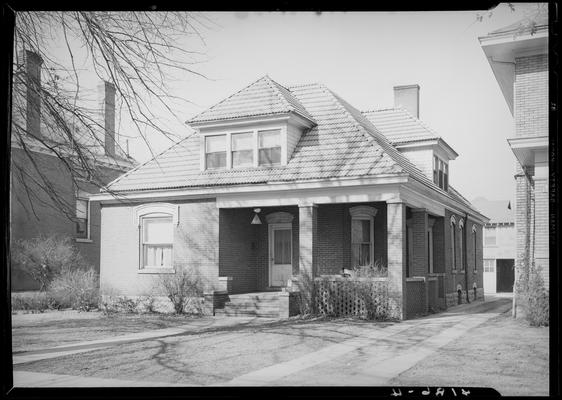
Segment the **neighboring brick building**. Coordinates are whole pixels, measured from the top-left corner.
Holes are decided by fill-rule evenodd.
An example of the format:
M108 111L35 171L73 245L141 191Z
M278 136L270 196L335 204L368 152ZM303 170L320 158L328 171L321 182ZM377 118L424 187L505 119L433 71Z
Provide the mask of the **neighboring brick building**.
M285 88L266 76L188 121L197 133L184 139L154 159L134 169L110 184L108 189L120 195L118 201L108 192L94 196L102 204L101 265L101 289L131 296L144 294L163 274L175 274L178 268L197 267L206 278L207 290L226 290L231 294L281 289L289 284L293 276L306 271L314 276L341 274L344 269L379 263L386 268L389 292L396 305L396 316L401 318L458 303L457 289L465 302L468 288L470 299L483 296L482 263L482 226L488 220L449 185L449 162L458 156L451 147L418 119L419 85L395 87L396 108L361 113L323 85L313 84Z
M472 204L479 210L489 217L490 221L484 226L483 251L483 269L484 289L485 293L509 292L513 292L516 249L516 238L513 211L511 208L511 204L508 200L502 201L491 201L481 197L473 200Z
M99 192L99 187L86 181L75 182L67 165L61 158L72 157L67 140L63 139L63 135L46 128L45 115L41 111L41 101L34 85L25 85L25 94L20 97L21 91L15 91L13 119L14 123L13 131L18 129L21 134L17 135L13 132L11 143L11 242L33 239L41 235L47 236L62 235L74 238L76 246L89 264L99 271L100 205L87 199L90 194ZM95 167L100 176L101 183L107 184L134 166L134 160L122 153L115 143L115 89L105 82L100 88L103 113L99 124L106 127L105 132L101 133L100 148L88 147L95 156ZM24 56L23 70L17 71L26 79L34 79L40 88L42 59L35 53L27 51ZM11 287L13 291L38 289L38 283L34 281L13 262L11 269ZM44 190L45 182L49 183L49 190ZM22 82L16 79L16 85ZM55 151L62 156L55 155Z
M479 40L488 59L509 108L515 119L515 133L507 140L516 158L516 189L515 212L516 246L516 276L520 266L529 265L529 261L540 267L546 287L549 288L549 228L548 179L549 175L548 160L548 87L548 21L547 8L543 7L538 15L495 31Z

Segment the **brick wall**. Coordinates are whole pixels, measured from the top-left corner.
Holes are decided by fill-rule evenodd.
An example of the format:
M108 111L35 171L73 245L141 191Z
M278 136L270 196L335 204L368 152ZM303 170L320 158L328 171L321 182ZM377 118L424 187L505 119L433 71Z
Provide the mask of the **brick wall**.
M262 224L256 226L256 241L257 245L256 250L255 262L256 284L257 290L263 290L269 286L269 249L268 226L265 217L269 214L277 212L287 212L293 215L292 228L292 255L293 275L298 274L299 256L299 214L297 206L289 206L285 207L267 207L261 209L260 217Z
M232 293L241 293L255 291L257 290L257 280L258 276L256 272L257 242L258 225L254 225L250 224L254 214L252 209L220 209L219 214L219 276L232 276ZM263 266L260 266L267 269L267 265Z
M160 274L145 274L139 273L139 259L140 251L138 226L134 219L134 211L132 205L104 205L101 211L100 285L103 294L113 291L117 291L122 295L132 296L144 294L156 286ZM205 280L206 290L218 287L219 265L219 211L216 207L214 201L205 200L179 203L179 222L175 229L173 255L175 269L190 267L197 268Z
M26 153L21 149L12 147L11 154L12 182L11 187L11 241L18 240L29 240L40 236L63 235L75 238L75 222L69 219L60 207L51 200L44 190L39 187L41 180L39 175L31 165L31 161ZM68 206L67 211L70 215L75 216L75 195L72 178L64 163L54 156L40 153L32 153L34 161L42 173L51 183L51 187ZM99 204L92 202L90 212L90 236L91 242L83 243L74 243L86 261L99 272L99 253L100 219ZM21 271L17 265L13 265L11 271L11 284L12 290L38 290L38 285ZM100 167L99 172L104 182L108 182L119 176L123 172ZM80 189L90 193L94 193L100 191L95 185L82 183ZM22 174L20 167L24 170Z
M426 276L428 272L428 262L427 247L428 243L427 234L428 225L427 216L427 212L423 211L412 211L411 228L413 231L413 260L411 276Z
M421 280L410 280L406 282L407 293L406 297L407 301L406 313L408 319L416 315L424 314L427 312L426 283Z
M348 209L358 205L366 205L377 209L377 213L374 219L374 259L380 261L383 265L387 266L387 258L386 254L387 248L386 207L386 203L382 202L373 202L371 203L331 204L318 206L318 237L317 241L318 249L317 262L319 274L340 274L343 267L347 269L351 268L351 216Z
M467 256L468 288L470 291L474 282L476 282L478 288L483 288L483 269L482 228L481 224L475 224L476 228L476 262L477 270L474 274L474 259L475 255L472 237L472 232L473 222L465 220L463 232L459 228L459 221L466 216L453 213L449 210L446 210L444 222L445 282L446 293L449 299L454 297L456 300L456 289L459 283L465 291L467 285L465 271L461 269L462 264L460 247L462 244L462 239L461 235L467 234L466 249L462 250L467 252ZM453 271L451 243L451 228L450 219L453 214L455 217L456 223L455 227L457 235L456 236L455 252L457 269Z
M516 136L548 136L548 56L544 54L525 57L520 57L515 59L515 81L514 86L515 108Z

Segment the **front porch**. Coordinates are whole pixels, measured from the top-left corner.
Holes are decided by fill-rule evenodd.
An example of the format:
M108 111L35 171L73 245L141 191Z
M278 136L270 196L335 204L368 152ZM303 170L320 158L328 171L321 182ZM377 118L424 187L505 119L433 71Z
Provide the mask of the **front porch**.
M402 203L372 202L261 207L258 214L254 208L219 208L219 274L218 289L232 295L256 292L281 291L294 276L305 272L314 277L329 275L340 275L344 269L352 269L358 265L378 263L386 269L389 293L397 303L401 318L445 306L443 273L445 269L444 232L444 218L430 214L424 209L413 209ZM256 213L261 223L256 224Z

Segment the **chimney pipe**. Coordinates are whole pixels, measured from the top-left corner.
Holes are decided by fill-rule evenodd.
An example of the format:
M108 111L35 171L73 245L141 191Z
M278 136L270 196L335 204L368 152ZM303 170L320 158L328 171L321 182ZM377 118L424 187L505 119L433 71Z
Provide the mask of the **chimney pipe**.
M394 99L395 107L402 107L412 114L414 117L419 118L419 97L420 85L415 84L411 85L394 86Z
M106 155L111 156L115 156L115 96L116 90L114 85L110 82L104 81L98 85L98 89L100 96L100 102L101 116L103 120L104 134L104 150Z
M41 135L40 127L41 115L41 100L40 96L41 90L41 66L43 61L39 54L25 49L24 54L26 70L26 131L33 136L39 138Z

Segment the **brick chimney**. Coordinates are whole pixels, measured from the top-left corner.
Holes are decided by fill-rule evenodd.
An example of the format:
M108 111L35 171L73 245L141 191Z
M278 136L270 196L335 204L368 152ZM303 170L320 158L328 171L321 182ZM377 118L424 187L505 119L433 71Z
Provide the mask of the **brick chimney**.
M41 66L43 61L39 54L25 49L24 54L24 59L26 71L25 73L26 97L26 131L33 136L40 137L41 135L40 123L41 119L41 101L40 97L41 83Z
M98 90L100 102L100 109L102 121L103 121L101 125L104 127L104 150L106 155L111 156L115 156L115 96L116 90L114 85L110 82L104 81L98 85Z
M405 109L413 115L414 117L419 118L419 96L420 86L416 84L412 85L394 86L394 99L395 107L401 107Z

